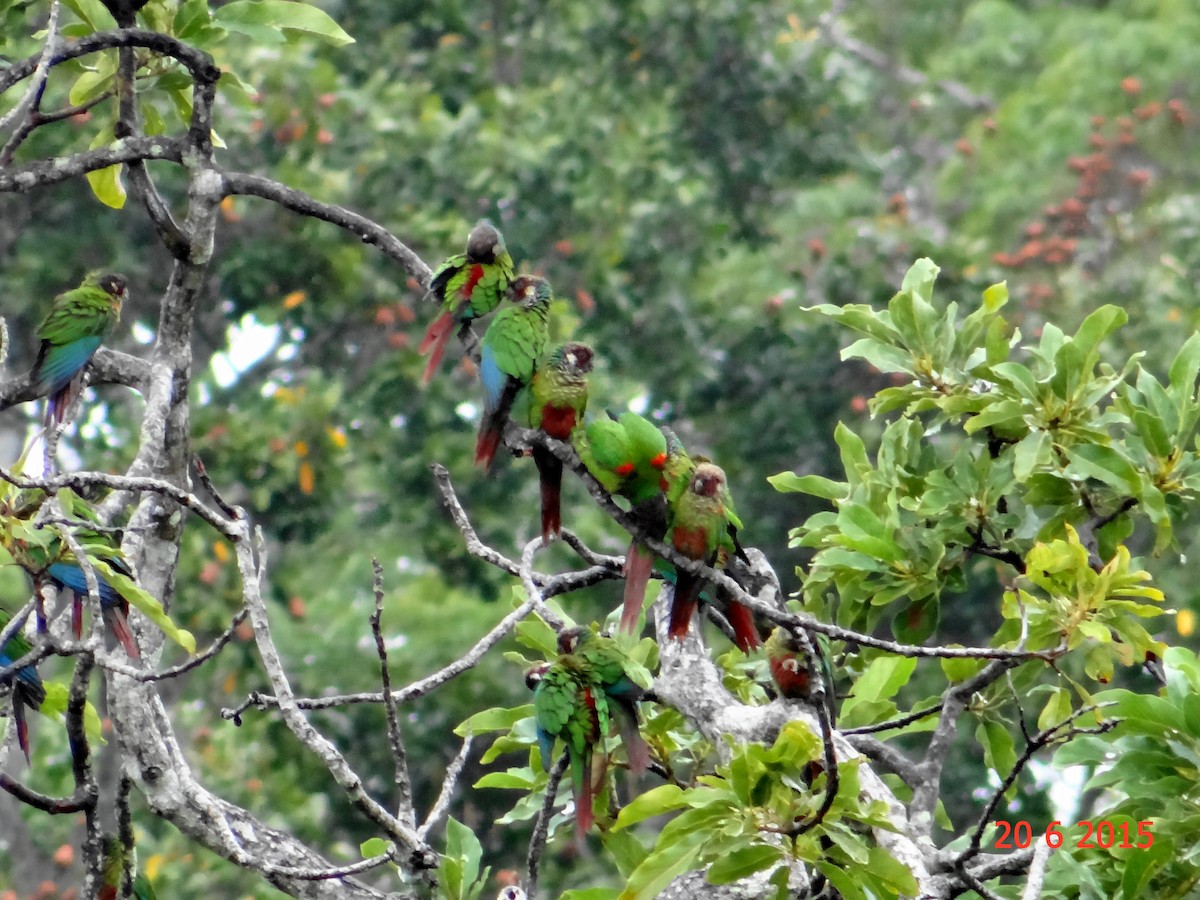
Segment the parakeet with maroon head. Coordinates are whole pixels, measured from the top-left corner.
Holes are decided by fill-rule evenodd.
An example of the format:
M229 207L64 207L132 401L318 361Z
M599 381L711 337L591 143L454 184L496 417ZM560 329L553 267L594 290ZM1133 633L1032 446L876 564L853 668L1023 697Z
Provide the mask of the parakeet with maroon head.
M593 806L598 782L602 780L607 761L603 743L610 726L608 699L601 687L590 678L577 661L566 655L547 666L537 666L526 675L527 684L534 682L534 704L537 733L544 767L550 771L556 741L562 740L567 749L576 811L576 834L581 841L594 821ZM600 755L601 763L599 777L593 770L594 751Z
M436 372L451 336L456 333L463 334L473 321L488 314L501 303L514 276L513 262L501 234L489 220L483 219L476 224L469 234L465 252L448 257L432 274L428 292L442 300L441 312L428 328L419 347L420 355L430 354L422 379L427 384Z
M26 665L0 676L0 684L10 685L12 689L11 697L13 721L17 729L18 742L28 762L30 762L30 746L25 709L38 710L45 699L46 692L39 674L34 665ZM0 647L0 670L10 667L30 652L32 646L19 630ZM12 617L9 611L0 606L0 632L9 626Z
M587 627L578 626L562 630L558 638L558 648L561 654L568 654L578 660L578 665L594 683L602 689L609 703L610 717L618 726L626 752L629 769L636 774L644 773L650 762L649 748L640 733L637 704L643 697L646 691L629 676L630 659L616 641Z
M587 376L593 366L593 351L588 345L574 342L561 345L551 351L536 371L530 384L529 425L560 441L568 441L574 431L582 422L588 399ZM539 472L541 495L541 520L543 543L548 543L550 536L561 533L561 499L562 461L547 449L534 445L533 457Z
M546 280L536 276L520 276L510 285L511 304L505 306L493 318L482 340L480 374L485 393L485 404L476 443L476 463L489 469L502 439L503 429L517 396L531 381L548 339L548 322L551 288Z
M41 344L29 377L38 395L47 397L46 426L62 423L68 408L83 387L83 372L99 347L114 329L119 320L123 302L127 294L127 279L122 274L93 272L86 276L80 286L58 295L53 302L50 311L36 332Z
M711 566L717 563L721 553L732 554L739 551L736 535L742 524L733 507L724 470L710 462L699 462L673 509L667 537L673 548L687 558L701 561ZM686 635L706 580L702 576L679 570L670 616L669 636L680 641ZM750 610L735 601L730 601L726 614L737 635L739 647L747 653L760 643Z

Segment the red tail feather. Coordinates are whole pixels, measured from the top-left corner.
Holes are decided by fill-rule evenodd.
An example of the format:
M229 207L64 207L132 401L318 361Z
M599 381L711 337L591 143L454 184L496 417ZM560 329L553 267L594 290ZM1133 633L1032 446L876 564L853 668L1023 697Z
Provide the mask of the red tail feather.
M18 743L26 758L27 764L31 765L31 757L27 722L24 713L24 704L19 692L15 692L12 700L13 716L17 729Z
M130 628L124 611L115 605L103 608L103 617L108 628L117 639L131 659L137 660L141 658L140 650Z
M76 640L80 640L82 633L82 611L83 599L81 595L77 594L73 594L72 605L71 626L73 635Z
M636 632L638 617L644 604L645 592L653 566L655 556L652 551L636 542L632 542L626 556L624 593L620 629L631 634Z
M744 653L748 654L762 645L751 610L739 602L731 600L725 612L727 619L735 632L735 643Z
M486 418L481 424L477 439L475 458L475 463L489 470L502 439L502 431Z
M429 326L418 348L419 355L423 355L432 352L422 377L422 383L427 384L436 372L439 366L447 344L454 330L454 319L449 312L442 312Z
M578 842L583 842L594 821L594 814L593 810L595 791L591 769L591 755L589 752L582 764L582 771L578 773L573 773L576 828L576 834Z
M551 535L558 536L561 532L561 494L562 462L550 452L536 445L533 449L534 460L540 474L541 520L543 545L548 544Z
M687 635L703 584L702 579L680 570L671 607L668 634L672 639L683 640Z

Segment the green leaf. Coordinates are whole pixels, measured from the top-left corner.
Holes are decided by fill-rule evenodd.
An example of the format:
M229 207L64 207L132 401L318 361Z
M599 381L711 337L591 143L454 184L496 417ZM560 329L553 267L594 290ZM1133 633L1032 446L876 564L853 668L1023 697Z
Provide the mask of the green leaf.
M835 429L834 437L840 451L842 462L849 480L853 484L860 482L863 476L871 470L863 440L852 430L843 423L839 422Z
M360 844L360 853L365 858L375 857L384 854L388 852L389 842L379 837L375 837L365 841Z
M933 286L940 269L930 258L920 258L908 269L902 281L901 291L912 291L927 303L931 302Z
M767 481L780 493L798 492L831 500L840 500L848 496L849 486L843 482L838 482L816 475L809 475L801 476L791 472L783 472L776 475L767 477Z
M613 831L619 831L652 817L687 806L688 804L684 791L677 785L667 784L656 787L638 796L621 810L612 828Z
M652 900L676 877L694 868L702 844L714 835L701 831L689 833L684 839L651 854L635 871L619 896L619 900Z
M588 888L567 891L561 895L560 900L616 900L619 895L619 891L614 888Z
M68 100L73 105L80 105L101 94L110 87L113 79L113 71L95 70L86 70L75 81L68 94Z
M1064 688L1055 686L1049 700L1042 709L1037 722L1039 730L1044 730L1058 725L1066 721L1072 713L1071 694Z
M869 870L872 874L896 889L896 896L917 896L919 892L919 886L913 874L909 868L890 855L887 851L880 847L874 847L869 850L870 856Z
M1016 754L1012 737L1004 727L996 722L991 721L981 723L976 729L976 738L984 750L984 762L1002 779L1009 775L1016 763Z
M446 854L463 860L463 886L473 884L479 876L479 864L482 857L482 847L474 832L450 816L446 823Z
M229 30L246 34L253 38L275 43L283 41L282 31L293 31L312 35L335 46L341 46L352 43L354 39L339 26L328 14L313 6L289 0L236 0L216 9L214 20Z
M1044 431L1032 431L1019 441L1013 450L1013 476L1019 482L1023 482L1040 466L1048 464L1051 460L1051 454L1052 442L1049 434Z
M60 682L46 681L44 685L46 696L39 709L42 714L51 718L65 716L69 698L68 686ZM100 745L108 743L103 736L102 722L96 709L90 701L85 701L83 720L85 732L90 741Z
M992 313L996 312L1006 304L1009 298L1009 294L1006 281L994 284L985 289L982 294L983 304L983 308Z
M856 681L851 691L851 695L862 700L883 700L892 698L908 681L916 667L917 659L909 657L881 656L873 661Z
M706 878L710 884L726 884L741 879L775 865L782 859L782 847L765 844L754 844L724 854L710 866Z
M490 731L507 730L521 720L534 716L533 704L527 704L521 707L511 708L489 708L473 715L456 727L453 732L460 737L465 737L469 732L476 735Z
M116 28L116 22L100 0L64 0L65 5L69 8L94 31L110 30Z
M115 209L123 208L127 196L121 178L123 165L115 165L87 172L86 176L96 198L105 205ZM89 146L93 149L109 145L115 140L112 127L108 126L102 129L93 139Z
M487 788L531 790L536 780L531 770L527 767L522 770L511 769L504 772L488 772L475 782L474 787L479 788Z
M93 557L89 555L88 559L96 570L128 603L136 608L162 630L165 635L191 654L196 653L196 644L194 636L188 631L178 628L165 611L160 602L126 575L114 569L102 559Z
M1095 444L1081 444L1065 450L1070 461L1066 474L1096 479L1124 493L1136 496L1139 491L1141 480L1137 470L1127 456L1116 448Z
M1091 313L1080 326L1072 340L1072 342L1082 354L1085 359L1095 353L1103 340L1128 320L1128 316L1124 309L1111 305L1105 305Z

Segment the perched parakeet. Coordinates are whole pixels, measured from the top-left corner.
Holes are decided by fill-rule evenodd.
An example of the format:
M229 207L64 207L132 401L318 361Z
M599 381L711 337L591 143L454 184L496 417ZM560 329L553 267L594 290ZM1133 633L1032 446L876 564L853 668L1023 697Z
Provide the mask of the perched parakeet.
M567 441L576 427L582 422L587 402L587 375L593 366L593 352L590 346L579 343L566 343L552 350L535 373L530 384L529 425L560 441ZM561 532L561 507L560 498L563 462L547 449L534 445L533 457L540 476L542 537L545 545L551 536Z
M115 835L105 835L103 839L104 843L104 860L101 872L102 876L102 884L97 896L98 900L116 900L120 895L121 884L124 873L127 850L120 838ZM136 872L136 853L131 848L128 852L134 854L132 888L132 897L136 900L157 900L155 892L149 880L144 873Z
M96 576L102 615L109 630L122 646L131 659L140 659L140 652L128 622L129 603L98 570ZM85 572L69 549L64 546L58 558L46 569L46 573L59 590L69 590L73 594L72 617L72 630L76 639L81 638L83 601L89 595ZM90 555L101 560L119 574L132 578L132 573L119 547L119 537L111 532L93 531L81 528L76 531L76 536ZM71 491L61 491L59 495L67 512L76 519L92 522L96 521L95 514L89 505Z
M476 224L469 234L465 252L449 257L432 273L429 292L442 300L442 311L428 328L418 349L421 355L431 354L421 380L427 384L436 372L452 333L465 333L472 321L488 314L500 304L514 276L513 263L501 234L488 219L483 219Z
M82 388L82 373L97 350L119 321L122 304L127 292L127 279L121 274L93 272L86 276L80 286L56 296L48 315L38 328L37 335L42 342L29 377L39 395L47 395L46 425L61 424L68 408Z
M0 676L0 684L12 685L12 716L17 729L18 742L28 762L30 762L30 749L27 722L24 711L25 707L35 710L39 709L46 696L45 688L34 665L25 665L13 672ZM29 642L18 630L0 649L0 670L8 667L28 654L32 648ZM0 632L11 623L11 613L0 606Z
M813 697L812 676L805 655L794 642L785 629L777 627L772 630L764 646L771 675L781 695L786 698L812 701ZM828 640L822 635L815 635L810 638L820 669L821 679L824 683L825 702L832 721L833 709L833 678L829 660Z
M578 660L578 667L597 685L602 689L609 703L610 717L618 726L626 752L629 769L636 774L644 773L650 762L649 748L640 733L637 704L644 696L645 690L630 678L628 672L629 658L613 638L598 633L587 627L578 626L561 631L558 640L558 648L561 654L569 654Z
M548 281L536 276L519 276L510 287L512 302L495 315L482 340L480 374L485 389L485 405L477 437L475 462L489 469L502 439L504 426L517 396L531 381L548 339L548 320L551 289Z
M576 812L576 833L581 841L594 822L593 806L597 785L602 781L606 763L604 740L610 725L608 699L603 691L568 654L551 665L537 667L525 676L528 684L535 679L534 704L537 733L544 767L550 770L555 742L561 739L567 748ZM602 763L600 776L593 772L593 751L599 751Z
M602 419L589 423L577 448L586 467L609 492L625 498L630 502L630 514L640 532L653 539L663 539L667 528L668 514L662 483L662 471L667 459L667 441L661 430L650 420L632 412L624 412L615 421ZM624 595L620 629L633 634L636 628L656 554L634 537L626 554Z
M674 549L689 559L700 560L711 566L717 564L721 553L732 554L739 550L736 538L741 522L734 510L724 471L710 462L698 462L685 489L674 506L667 536ZM670 615L669 636L680 640L686 635L705 583L705 578L685 571L679 571ZM748 653L760 643L751 610L732 600L725 613L735 631L738 647Z

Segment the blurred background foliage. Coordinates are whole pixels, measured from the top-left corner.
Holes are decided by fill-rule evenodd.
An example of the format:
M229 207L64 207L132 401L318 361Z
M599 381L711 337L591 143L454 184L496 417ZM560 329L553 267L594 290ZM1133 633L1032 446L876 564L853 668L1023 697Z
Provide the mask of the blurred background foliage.
M501 225L519 269L546 274L559 294L559 330L590 341L600 354L592 407L649 410L728 469L750 543L766 550L790 591L801 555L787 548L787 530L817 509L805 497L775 494L764 478L781 470L836 476L833 426L840 420L871 436L865 399L888 382L860 363L838 363L845 335L799 309L817 303L886 302L913 258L929 254L943 267L938 290L962 298L1007 277L1020 328L1031 335L1047 320L1069 332L1100 303L1115 302L1130 312L1112 352L1148 351L1146 366L1158 372L1200 322L1195 286L1200 259L1195 77L1200 68L1200 13L1190 0L865 2L711 0L703 4L609 0L551 8L528 0L497 0L484 6L452 0L331 0L320 4L358 43L338 47L295 36L275 45L233 33L214 52L245 84L223 89L217 114L224 166L267 175L381 221L432 264L461 247L471 222L485 214ZM193 446L231 502L245 504L270 536L277 639L300 695L372 690L379 681L369 630L372 555L384 561L393 684L403 684L455 658L509 609L511 580L467 556L435 493L429 463L445 463L483 540L513 554L537 529L536 481L528 461L504 459L488 479L470 465L478 388L468 365L451 361L424 391L415 347L431 315L418 287L399 268L347 234L248 197L228 201L195 342ZM32 333L51 296L99 265L129 274L133 292L114 346L137 354L151 339L169 261L134 203L115 213L77 183L0 199L0 291L12 338L9 372L25 370L35 349ZM188 752L216 790L313 840L352 861L368 830L273 717L250 711L239 729L218 714L263 685L246 632L216 661L167 690ZM528 701L519 670L493 653L477 668L403 711L419 809L427 809L458 744L450 730L475 710ZM202 639L223 630L239 603L237 572L230 550L199 526L187 532L173 615ZM139 815L160 896L278 896L271 890ZM133 455L140 400L108 386L65 451L98 468L120 470ZM391 768L381 708L361 705L314 717L385 796ZM520 868L529 834L491 824L515 797L498 791L467 791L453 813L480 834L492 870ZM976 753L964 752L942 785L949 818L960 826L979 813L984 773ZM107 104L34 136L16 160L83 148L113 109ZM597 548L622 553L625 542L575 485L566 486L565 521ZM971 644L996 623L976 613L998 597L993 591L943 604L943 640ZM0 1L6 60L33 54L43 5ZM70 775L64 736L38 721L33 786L61 791ZM1147 561L1175 609L1197 610L1200 598L1179 561L1199 551L1181 529L1184 553ZM561 844L547 857L546 887L592 886L605 874ZM616 584L567 600L577 618L600 618L620 600ZM73 823L25 815L30 841L43 848L68 840ZM35 411L0 421L0 445L10 461ZM1048 801L1042 790L1021 798L1021 818L1041 817ZM4 572L0 600L19 604L27 586ZM1188 615L1165 640L1195 643ZM71 81L52 79L47 98L64 102ZM146 14L176 8L177 0L153 0ZM152 166L170 196L174 177Z

